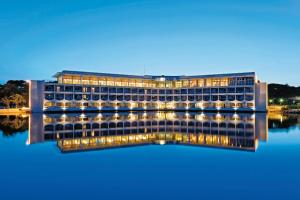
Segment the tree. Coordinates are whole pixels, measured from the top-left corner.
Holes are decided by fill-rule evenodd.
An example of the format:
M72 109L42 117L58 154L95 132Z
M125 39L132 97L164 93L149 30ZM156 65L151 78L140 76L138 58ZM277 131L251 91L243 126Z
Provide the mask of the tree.
M5 97L1 99L1 101L5 106L6 108L10 108L11 100L10 98L6 97Z
M9 98L13 104L14 104L16 108L23 107L26 103L26 99L22 96L19 94L15 94L13 95L9 97L11 98Z

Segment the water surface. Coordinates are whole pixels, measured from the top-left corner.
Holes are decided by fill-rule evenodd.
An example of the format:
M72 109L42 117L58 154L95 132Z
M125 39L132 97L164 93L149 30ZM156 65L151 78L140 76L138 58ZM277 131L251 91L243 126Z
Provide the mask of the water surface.
M116 113L58 115L0 116L0 178L0 189L2 199L60 199L64 198L71 199L183 199L284 199L299 199L300 169L299 159L300 149L300 129L298 116L291 116L252 114L188 113Z

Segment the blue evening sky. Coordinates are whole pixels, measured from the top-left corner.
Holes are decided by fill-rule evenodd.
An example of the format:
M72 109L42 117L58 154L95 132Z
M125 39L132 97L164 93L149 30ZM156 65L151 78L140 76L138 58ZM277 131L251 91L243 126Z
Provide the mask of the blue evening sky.
M0 83L10 79L50 79L55 72L63 70L80 70L111 73L169 75L180 75L222 73L233 72L256 71L260 79L269 82L288 83L292 85L300 85L299 77L300 71L300 0L151 0L4 0L0 0Z

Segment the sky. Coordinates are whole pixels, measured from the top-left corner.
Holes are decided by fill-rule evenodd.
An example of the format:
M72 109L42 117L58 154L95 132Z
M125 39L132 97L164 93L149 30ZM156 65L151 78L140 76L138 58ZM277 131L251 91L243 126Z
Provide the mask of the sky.
M154 75L193 75L255 71L260 80L270 83L279 83L300 86L299 76L300 72L300 0L171 0L38 0L0 0L0 82L19 79L30 80L51 80L56 72L64 70L74 70L111 73L119 73L139 75L149 74Z

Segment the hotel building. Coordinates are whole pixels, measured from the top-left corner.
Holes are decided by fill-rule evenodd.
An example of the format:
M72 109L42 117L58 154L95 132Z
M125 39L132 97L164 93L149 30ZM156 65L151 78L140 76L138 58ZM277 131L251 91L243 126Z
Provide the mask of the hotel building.
M154 76L146 75L142 76L98 73L71 71L63 71L55 74L56 81L30 81L30 108L32 112L58 112L107 111L168 110L176 110L231 111L256 111L263 112L267 111L267 84L259 81L254 72L210 75L184 76Z

